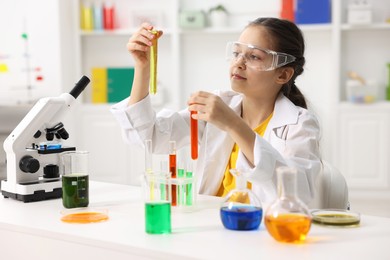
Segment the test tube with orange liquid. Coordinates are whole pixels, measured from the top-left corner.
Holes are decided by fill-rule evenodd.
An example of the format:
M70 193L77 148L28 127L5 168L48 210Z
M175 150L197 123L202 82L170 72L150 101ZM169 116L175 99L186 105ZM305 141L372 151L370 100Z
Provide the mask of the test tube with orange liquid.
M198 120L192 118L193 113L194 114L197 114L197 111L191 111L190 114L190 126L191 144L191 157L194 161L195 160L198 158Z

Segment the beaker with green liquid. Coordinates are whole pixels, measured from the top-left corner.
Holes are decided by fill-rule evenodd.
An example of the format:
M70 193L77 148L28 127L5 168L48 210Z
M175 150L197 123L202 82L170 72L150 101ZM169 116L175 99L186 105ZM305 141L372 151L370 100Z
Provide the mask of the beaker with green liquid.
M170 174L167 172L154 172L148 171L144 173L143 188L143 192L145 208L145 229L146 233L151 234L164 234L171 233L171 193Z
M89 178L88 161L89 153L86 151L71 151L63 153L61 156L62 162L62 200L64 208L72 208L87 207L89 203Z

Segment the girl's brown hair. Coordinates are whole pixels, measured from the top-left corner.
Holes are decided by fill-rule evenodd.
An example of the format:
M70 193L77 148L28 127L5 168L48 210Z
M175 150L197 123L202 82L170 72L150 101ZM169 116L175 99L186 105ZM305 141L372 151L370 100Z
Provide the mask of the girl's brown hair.
M307 109L306 101L304 96L295 84L295 79L303 73L304 69L305 59L304 55L305 45L303 35L300 29L293 22L276 18L259 18L251 22L250 22L248 26L263 26L273 38L273 40L275 47L274 51L286 53L292 55L297 59L293 62L284 66L294 67L294 73L290 81L283 85L281 89L284 95L292 101L296 105Z

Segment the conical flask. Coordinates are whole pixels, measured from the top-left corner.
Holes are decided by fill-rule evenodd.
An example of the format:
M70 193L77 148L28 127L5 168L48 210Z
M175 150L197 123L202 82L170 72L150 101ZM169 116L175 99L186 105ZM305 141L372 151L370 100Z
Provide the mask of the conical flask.
M263 212L260 200L256 196L251 190L247 189L246 184L247 184L246 175L241 170L233 169L229 171L235 176L236 180L236 188L228 193L224 199L220 209L220 214L221 220L225 228L232 230L250 230L257 229L261 223Z
M297 170L289 167L280 167L276 169L277 173L278 197L269 207L265 213L265 225L267 230L272 237L278 241L294 243L301 242L305 240L311 226L311 216L307 207L298 197L296 189L297 185Z

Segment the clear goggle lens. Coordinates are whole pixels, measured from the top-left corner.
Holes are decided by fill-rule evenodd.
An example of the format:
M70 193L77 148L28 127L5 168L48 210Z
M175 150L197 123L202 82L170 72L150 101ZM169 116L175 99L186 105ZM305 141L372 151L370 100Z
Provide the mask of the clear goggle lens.
M278 68L295 61L295 57L291 55L270 50L259 48L253 45L236 42L228 42L226 49L226 59L232 62L237 62L242 57L245 61L246 66L260 71L269 71Z

